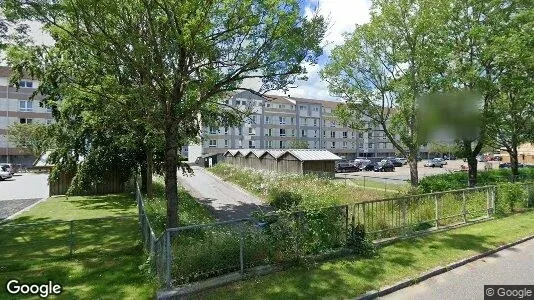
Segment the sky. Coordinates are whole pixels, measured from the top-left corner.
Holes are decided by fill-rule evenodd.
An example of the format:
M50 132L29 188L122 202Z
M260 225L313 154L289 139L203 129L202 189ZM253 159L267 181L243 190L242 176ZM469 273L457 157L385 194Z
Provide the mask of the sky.
M287 95L298 97L327 100L333 100L337 99L329 95L327 86L321 79L319 73L321 69L327 62L331 51L334 47L343 43L343 33L348 32L352 32L356 24L362 24L368 22L370 17L369 14L371 4L371 0L301 0L303 5L303 14L310 18L316 12L329 20L329 27L323 44L324 54L320 57L317 65L306 64L308 81L299 81L295 84L297 88L291 88L286 94L282 91L276 91L270 92L270 94ZM30 22L31 34L37 44L52 44L53 42L50 36L43 34L38 22ZM245 86L253 88L259 87L259 82L245 82Z

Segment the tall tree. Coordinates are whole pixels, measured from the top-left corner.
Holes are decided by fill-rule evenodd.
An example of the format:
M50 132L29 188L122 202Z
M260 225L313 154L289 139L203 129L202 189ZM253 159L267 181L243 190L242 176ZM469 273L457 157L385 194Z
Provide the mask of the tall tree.
M164 155L165 191L167 202L167 227L178 226L177 152L184 137L196 136L199 130L196 117L208 103L219 103L228 91L237 90L245 79L260 79L263 84L261 90L284 88L305 72L302 61L314 62L323 51L319 45L325 30L325 20L317 16L308 19L301 15L300 1L294 0L203 1L193 0L180 1L142 0L128 0L117 2L93 0L56 1L36 0L8 0L6 7L14 17L39 20L51 31L58 49L82 54L76 65L82 67L89 56L107 69L113 70L117 73L131 74L144 69L140 88L145 90L150 100L156 102L160 118L158 129L162 131Z
M377 0L373 2L370 22L356 27L355 31L346 38L345 43L332 51L331 60L322 72L322 76L328 83L330 92L347 100L347 104L338 111L338 116L347 123L353 123L356 129L361 129L363 117L368 118L371 124L380 126L392 144L409 161L411 185L416 186L418 181L417 159L422 141L418 134L417 99L433 89L432 80L445 66L436 59L440 54L432 43L443 30L445 5L445 1L409 0L397 0L393 1Z
M47 125L38 123L31 123L27 124L13 124L8 127L7 134L8 141L14 144L18 148L24 149L36 157L38 157L44 152L48 150L53 146L53 141L50 137L50 131Z

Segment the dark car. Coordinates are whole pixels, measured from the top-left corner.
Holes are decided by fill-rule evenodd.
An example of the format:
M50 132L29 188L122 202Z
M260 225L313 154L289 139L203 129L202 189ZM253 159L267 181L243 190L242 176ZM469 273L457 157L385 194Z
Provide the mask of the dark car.
M402 161L395 158L394 158L390 160L389 160L394 166L395 167L401 167L403 166L403 162Z
M511 168L511 163L507 162L505 163L501 163L499 164L499 168ZM521 168L525 167L524 166L522 163L518 163L518 167Z
M341 161L337 163L335 169L336 172L355 172L360 171L359 167L353 164L346 161Z
M377 165L377 163L375 162L370 162L366 164L363 164L360 166L360 170L365 171L373 171Z
M394 164L390 161L385 161L387 162L382 162L377 164L374 168L374 171L377 172L392 172L396 169L395 168Z

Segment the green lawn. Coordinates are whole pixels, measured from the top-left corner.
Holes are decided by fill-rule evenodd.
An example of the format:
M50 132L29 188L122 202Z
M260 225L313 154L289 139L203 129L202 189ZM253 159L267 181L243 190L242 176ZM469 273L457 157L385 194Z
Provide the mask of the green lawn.
M45 283L50 280L63 286L63 292L59 298L64 299L148 299L154 297L157 285L145 271L139 268L145 261L146 257L142 250L137 217L137 208L131 195L108 195L106 196L63 197L51 198L21 215L6 226L0 226L1 253L0 251L0 299L10 299L4 287L8 280L15 278L28 283ZM70 219L72 224L73 239L70 238ZM73 246L73 254L69 255L71 242ZM12 299L22 299L18 296ZM33 223L33 225L19 225Z
M379 250L379 254L373 258L365 259L355 257L326 262L306 267L296 267L280 272L236 283L205 293L199 296L211 299L309 299L328 298L332 299L351 298L371 290L386 286L407 278L413 277L423 272L488 250L529 235L534 234L534 213L533 211L445 232L395 243Z

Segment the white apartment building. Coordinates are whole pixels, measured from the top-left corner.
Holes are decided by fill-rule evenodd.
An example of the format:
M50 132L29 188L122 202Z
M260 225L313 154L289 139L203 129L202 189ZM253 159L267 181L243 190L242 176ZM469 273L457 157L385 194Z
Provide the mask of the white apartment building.
M0 162L6 162L18 164L22 164L28 166L32 164L35 158L29 153L17 148L8 142L7 135L7 130L8 126L14 123L38 123L49 124L53 122L51 111L44 107L40 107L38 100L30 101L29 99L39 84L39 82L28 77L21 80L19 89L9 85L9 79L11 72L10 67L0 66Z
M350 159L358 157L383 157L395 155L395 150L383 132L378 127L370 128L365 131L358 131L342 126L337 118L333 115L333 111L340 102L299 98L287 96L269 96L261 97L248 92L240 92L227 100L227 104L239 108L246 107L252 111L251 116L240 126L234 127L202 128L202 154L223 153L228 149L245 148L272 149L282 149L289 148L292 140L297 139L307 141L309 149L326 149L340 156Z

